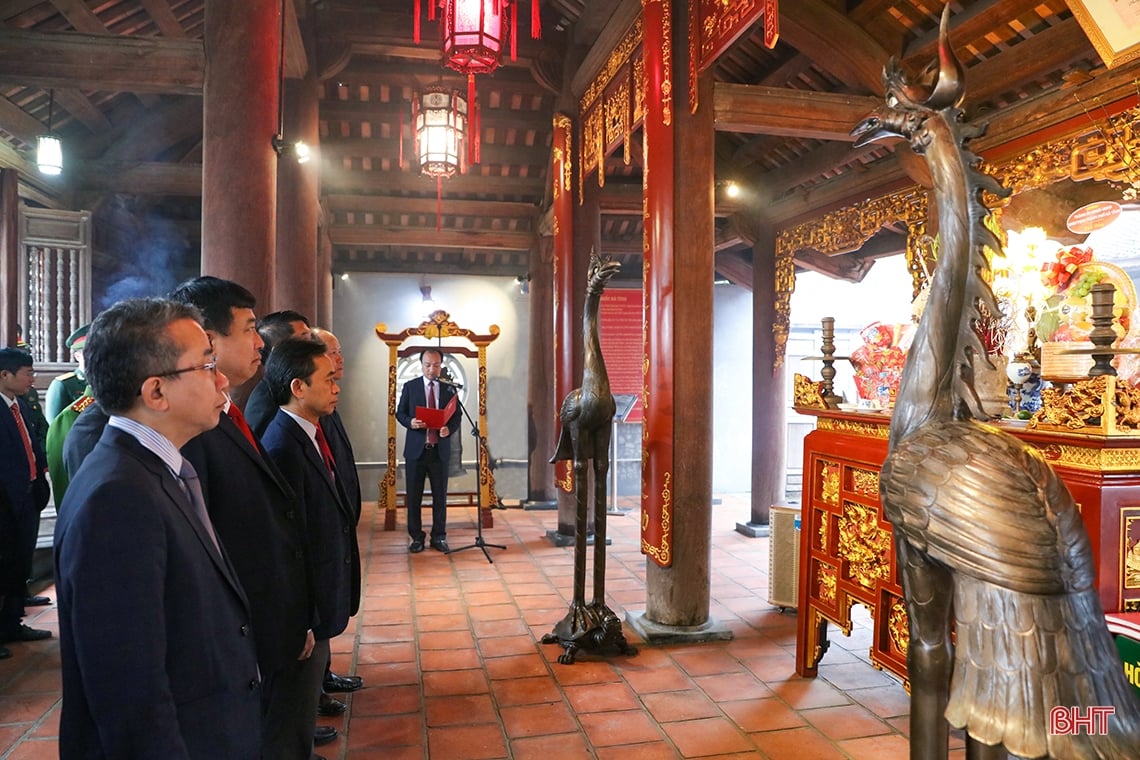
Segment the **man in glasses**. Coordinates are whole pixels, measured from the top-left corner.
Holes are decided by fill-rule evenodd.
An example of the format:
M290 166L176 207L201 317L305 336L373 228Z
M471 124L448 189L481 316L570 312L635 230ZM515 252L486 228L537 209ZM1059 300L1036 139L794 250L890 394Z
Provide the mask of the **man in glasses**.
M162 299L133 299L113 305L94 321L86 348L88 377L98 402L110 417L102 435L69 486L55 532L55 569L59 607L63 697L59 746L60 758L127 757L256 760L260 757L260 682L248 600L207 513L197 472L178 450L192 438L217 426L228 380L217 368L213 348L192 307Z
M237 573L250 598L262 683L264 757L279 760L309 760L314 743L316 696L308 686L309 659L314 645L315 603L311 590L309 558L305 542L302 504L250 430L239 406L228 397L215 426L183 446L183 453L198 469L210 514ZM219 369L229 377L231 386L239 386L253 377L261 365L262 340L256 328L255 297L239 283L205 275L183 283L170 294L173 299L196 307L203 314L203 323L217 357ZM320 743L335 739L337 732L328 726Z

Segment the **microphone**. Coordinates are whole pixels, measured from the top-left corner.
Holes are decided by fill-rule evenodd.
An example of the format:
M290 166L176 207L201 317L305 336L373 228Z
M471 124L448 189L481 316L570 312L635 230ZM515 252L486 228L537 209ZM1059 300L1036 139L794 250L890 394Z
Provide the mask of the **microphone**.
M458 389L463 389L464 387L462 384L452 381L441 376L435 379L441 384L449 386Z

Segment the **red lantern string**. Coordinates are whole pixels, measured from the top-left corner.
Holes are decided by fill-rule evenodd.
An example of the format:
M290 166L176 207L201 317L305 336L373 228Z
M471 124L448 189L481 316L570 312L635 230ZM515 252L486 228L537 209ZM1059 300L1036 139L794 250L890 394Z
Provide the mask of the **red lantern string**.
M442 190L441 175L436 175L437 183L437 232L441 231L441 196Z
M532 0L532 6L531 31L532 39L541 39L541 18L539 4L539 0Z
M399 131L398 148L399 152L398 165L399 169L403 170L404 166L403 137L404 139L403 122L403 114L402 109L399 112ZM413 113L415 108L414 99L413 100Z
M517 19L518 9L518 3L517 0L511 4L510 37L510 55L512 63L517 60L517 29L518 23Z
M481 163L481 106L476 99L472 108L473 112L472 118L474 125L472 130L473 148L473 163Z
M415 7L413 31L414 43L419 45L420 41L420 37L421 0L415 0Z

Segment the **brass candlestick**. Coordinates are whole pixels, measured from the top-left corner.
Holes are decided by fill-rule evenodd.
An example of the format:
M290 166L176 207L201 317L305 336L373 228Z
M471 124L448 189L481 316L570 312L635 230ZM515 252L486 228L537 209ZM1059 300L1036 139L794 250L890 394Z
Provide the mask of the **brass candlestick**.
M821 356L804 357L804 360L817 360L822 362L823 366L820 373L823 382L822 397L828 408L836 409L843 398L834 392L834 379L837 373L834 367L835 360L849 360L846 356L835 357L836 348L834 341L835 332L834 327L835 320L831 317L825 317L821 319L822 333Z
M1115 353L1111 348L1117 337L1113 325L1113 311L1115 287L1112 283L1099 283L1091 287L1092 322L1094 326L1089 335L1089 339L1095 346L1090 352L1095 364L1088 372L1089 378L1103 375L1116 375L1117 373L1111 362Z

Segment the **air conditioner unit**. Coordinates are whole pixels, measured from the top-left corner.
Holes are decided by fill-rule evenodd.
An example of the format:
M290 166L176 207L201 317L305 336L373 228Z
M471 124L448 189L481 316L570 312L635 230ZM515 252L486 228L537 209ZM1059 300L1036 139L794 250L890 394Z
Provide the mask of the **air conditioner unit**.
M796 506L775 505L770 508L769 583L769 593L768 602L783 611L788 608L796 609L798 601L800 537L800 508Z

